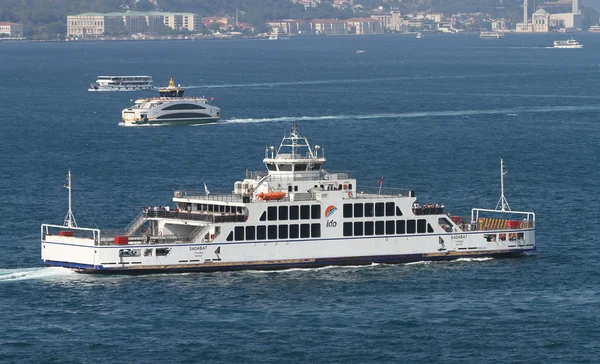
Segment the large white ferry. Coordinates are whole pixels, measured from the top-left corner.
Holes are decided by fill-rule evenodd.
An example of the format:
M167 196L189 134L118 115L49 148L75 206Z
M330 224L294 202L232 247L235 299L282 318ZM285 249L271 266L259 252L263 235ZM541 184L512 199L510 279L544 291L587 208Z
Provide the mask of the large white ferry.
M450 215L444 205L428 204L419 205L416 201L415 192L381 188L382 178L376 188L357 187L355 176L350 172L329 172L323 168L326 160L320 146L312 146L294 127L278 148L271 146L265 150L265 171L247 172L244 180L236 182L231 194L211 194L204 185L205 192L174 191L173 207L143 209L126 228L119 231L77 227L71 208L71 183L69 171L69 209L63 225L41 224L41 261L45 264L70 268L79 272L104 273L129 273L207 271L248 269L268 270L295 267L315 267L331 265L362 265L376 263L397 263L428 260L449 260L461 257L497 257L518 255L535 249L535 213L512 211L504 197L503 165L501 160L501 197L495 209L473 209L467 218Z
M497 31L489 32L491 31L482 31L481 33L480 31L479 38L482 39L502 39L506 36L504 34Z
M135 91L153 89L153 81L151 76L98 76L97 81L91 85L90 91Z
M553 48L583 48L583 45L576 40L572 38L568 40L564 40L554 41L553 46Z
M184 89L176 85L171 77L168 87L159 88L159 93L160 97L154 98L142 98L135 101L134 105L121 111L123 124L199 124L215 122L220 119L220 108L209 104L206 98L202 97L184 97Z

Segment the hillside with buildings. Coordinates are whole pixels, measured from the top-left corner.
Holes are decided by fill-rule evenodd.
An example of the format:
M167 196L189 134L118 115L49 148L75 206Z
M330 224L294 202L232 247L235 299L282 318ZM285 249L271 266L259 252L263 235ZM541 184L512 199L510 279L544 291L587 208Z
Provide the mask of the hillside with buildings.
M598 24L599 14L590 8L583 8L577 0L558 0L552 1L528 0L32 0L26 1L0 0L0 22L5 22L15 35L19 29L21 35L31 39L91 39L100 39L108 37L129 37L133 38L211 35L254 35L267 32L277 32L299 35L323 34L327 35L426 32L456 33L466 31L499 30L503 31L540 32L568 29L575 30Z

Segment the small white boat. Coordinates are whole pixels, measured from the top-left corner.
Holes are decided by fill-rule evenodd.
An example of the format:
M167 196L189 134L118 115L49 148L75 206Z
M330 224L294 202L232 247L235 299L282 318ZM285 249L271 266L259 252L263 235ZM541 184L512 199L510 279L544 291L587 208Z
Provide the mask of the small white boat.
M358 51L357 49L356 54L362 54L366 53L366 51L361 49L359 50Z
M480 39L502 39L504 38L504 34L496 31L495 32L491 32L485 31L484 32L480 32L480 36L479 34Z
M421 39L423 36L421 32L418 32L416 36L417 39Z
M88 91L133 91L154 89L152 77L150 76L98 76L96 82L92 84Z
M278 33L272 33L270 34L268 39L271 40L289 40L290 38L290 36L289 35L285 33L280 32Z
M568 39L570 40L566 40L554 41L553 48L583 48L583 45L581 44L576 40L572 38Z

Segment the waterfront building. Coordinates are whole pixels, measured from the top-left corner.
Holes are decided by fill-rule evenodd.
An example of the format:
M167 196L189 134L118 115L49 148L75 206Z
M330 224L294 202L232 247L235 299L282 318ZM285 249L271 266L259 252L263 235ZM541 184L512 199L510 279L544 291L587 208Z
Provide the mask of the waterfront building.
M111 13L86 13L67 16L67 36L71 37L90 38L95 38L107 35L135 34L139 33L152 34L157 34L166 27L178 31L186 29L191 32L196 32L200 31L202 26L198 15L190 13L145 12L144 12L115 12Z
M352 18L350 19L346 19L347 27L348 34L364 35L368 35L383 34L383 27L382 23L378 20L370 18Z
M4 35L10 38L22 38L23 36L23 25L18 23L8 22L0 22L0 35Z
M543 9L539 9L532 14L532 28L533 32L549 32L550 14Z

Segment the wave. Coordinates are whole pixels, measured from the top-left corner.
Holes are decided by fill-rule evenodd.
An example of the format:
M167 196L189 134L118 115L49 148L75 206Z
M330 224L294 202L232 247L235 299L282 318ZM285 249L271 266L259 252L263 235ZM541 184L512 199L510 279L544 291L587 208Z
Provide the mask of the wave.
M579 112L596 111L600 110L600 106L542 106L538 107L527 107L502 109L470 110L436 111L426 112L390 113L369 114L355 115L335 115L313 116L284 116L268 118L233 118L222 121L229 123L250 123L273 122L315 121L340 120L347 120L392 119L435 117L462 116L495 115L496 114L505 114L509 116L514 116L520 113L540 113L563 112Z
M125 127L159 127L168 126L171 125L166 123L158 124L135 124L119 122L118 125L118 126Z
M293 268L278 270L248 270L247 273L258 274L269 274L278 273L301 272L315 272L327 270L338 269L360 269L376 267L382 265L379 263L372 263L367 265L330 265L321 267L313 268Z
M481 257L477 258L459 258L451 261L454 262L482 262L487 261L495 259L491 257Z
M0 282L7 282L27 280L47 279L51 278L67 276L77 274L69 269L58 267L45 267L43 268L27 268L5 269L0 269Z

